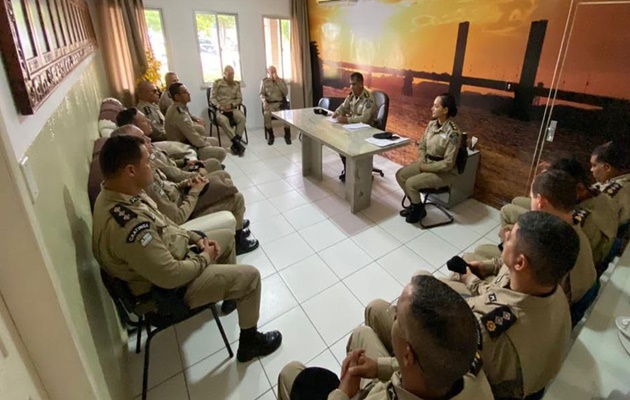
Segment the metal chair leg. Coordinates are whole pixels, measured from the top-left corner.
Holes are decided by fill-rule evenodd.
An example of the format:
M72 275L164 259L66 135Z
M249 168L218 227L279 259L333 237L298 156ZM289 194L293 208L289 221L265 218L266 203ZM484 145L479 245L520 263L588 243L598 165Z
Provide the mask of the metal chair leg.
M232 358L234 354L231 348L231 346L228 340L221 322L215 304L211 304L210 307L211 310L218 327L224 342L229 354L229 357Z
M136 345L136 349L135 353L138 354L140 353L141 341L142 330L144 321L144 318L141 316L138 323L138 328L136 332L137 338Z
M454 219L452 215L448 212L440 205L430 201L428 201L428 195L425 195L424 204L426 210L427 205L432 205L443 213L447 217L446 221L439 222L431 224L424 224L421 220L420 223L421 227L424 229L447 225L453 223Z
M152 337L160 330L156 330L150 333L150 327L147 322L147 330L149 331L148 336L145 347L145 355L144 360L142 392L142 400L146 400L147 396L148 382L149 364L150 352L150 344Z

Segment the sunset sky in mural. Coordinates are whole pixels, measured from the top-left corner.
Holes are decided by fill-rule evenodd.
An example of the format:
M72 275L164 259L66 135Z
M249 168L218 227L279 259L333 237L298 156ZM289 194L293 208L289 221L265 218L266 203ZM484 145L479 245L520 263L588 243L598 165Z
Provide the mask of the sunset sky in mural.
M537 80L550 87L570 5L570 0L364 0L319 4L314 0L309 0L311 39L318 43L321 59L328 61L345 61L359 64L440 73L451 73L459 23L469 21L470 25L463 75L505 81L519 82L531 22L543 19L549 20ZM627 27L630 17L629 6L579 6L560 88L567 90L625 98L630 97L630 80L624 78L630 66L630 54L627 50L630 39L630 31Z

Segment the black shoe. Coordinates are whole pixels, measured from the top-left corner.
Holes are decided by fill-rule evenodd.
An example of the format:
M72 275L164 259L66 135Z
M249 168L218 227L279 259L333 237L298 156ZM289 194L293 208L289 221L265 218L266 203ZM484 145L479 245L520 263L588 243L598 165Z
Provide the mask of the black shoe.
M244 233L244 229L240 229L235 232L236 255L241 255L253 251L259 247L259 241L255 239L247 239Z
M226 166L223 164L219 164L221 165L221 169L224 170L225 170Z
M290 128L285 128L284 131L285 132L284 137L286 144L288 145L292 144L291 139L291 133Z
M409 213L409 208L407 207L403 208L399 213L399 215L402 217L406 217Z
M256 332L254 338L249 341L241 340L239 346L237 353L237 360L240 362L247 362L257 357L269 355L279 348L282 342L282 334L278 331L271 331L266 333Z
M273 145L275 140L275 136L273 130L274 129L266 129L267 134L268 138L267 137L268 141L267 140L268 145Z
M250 220L246 219L243 219L243 224L242 222L243 229L248 228L250 225Z
M233 145L232 143L231 149L234 155L237 155L241 157L243 156L246 149L244 145L241 143L241 139L240 136L235 136L232 140Z
M243 233L241 234L245 237L249 237L251 235L251 231L247 228L243 228Z
M416 223L422 220L427 214L425 209L424 204L420 203L416 204L412 203L409 209L408 215L406 217L406 222L409 223Z
M237 302L234 300L223 300L221 307L221 311L223 315L227 315L234 311L237 307Z

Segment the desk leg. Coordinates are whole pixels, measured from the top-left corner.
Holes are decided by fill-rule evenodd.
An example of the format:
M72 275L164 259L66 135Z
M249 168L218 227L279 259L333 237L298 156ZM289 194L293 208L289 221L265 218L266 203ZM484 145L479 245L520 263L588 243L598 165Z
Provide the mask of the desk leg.
M306 135L303 135L302 148L302 172L303 176L311 176L320 181L322 180L322 146L320 142L314 140L310 137Z
M346 199L350 201L352 213L356 213L370 206L371 200L372 176L373 156L356 159L348 157L346 163Z

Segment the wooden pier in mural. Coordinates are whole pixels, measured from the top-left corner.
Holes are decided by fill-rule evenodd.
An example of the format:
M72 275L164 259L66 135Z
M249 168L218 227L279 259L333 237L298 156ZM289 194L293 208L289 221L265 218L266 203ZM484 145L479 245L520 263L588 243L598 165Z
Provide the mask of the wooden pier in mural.
M319 61L325 66L338 70L336 82L325 79L326 83L331 83L336 87L346 87L351 72L360 71L365 73L368 87L372 79L371 74L376 73L394 76L400 76L402 84L401 91L404 96L413 96L413 82L415 78L424 80L448 83L448 92L455 96L459 104L463 85L491 89L508 93L514 93L513 106L508 115L523 120L529 120L529 113L535 98L547 98L552 90L540 84L536 85L535 80L539 65L547 27L548 20L532 21L520 76L520 82L515 82L472 77L463 75L463 69L470 22L460 22L452 70L451 74L422 71L404 70L379 66L369 66L346 62L338 62L326 60ZM557 90L555 94L556 99L582 104L606 108L627 100L613 98L561 90Z

